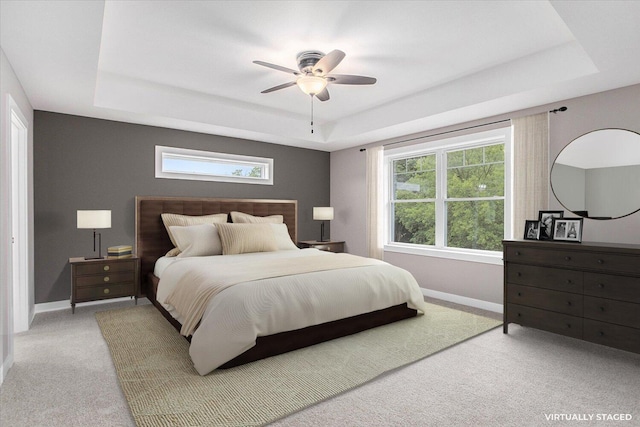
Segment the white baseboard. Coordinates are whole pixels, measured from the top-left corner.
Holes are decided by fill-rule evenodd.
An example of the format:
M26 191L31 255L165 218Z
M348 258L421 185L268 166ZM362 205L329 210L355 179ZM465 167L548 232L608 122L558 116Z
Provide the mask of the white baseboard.
M421 289L424 296L430 297L446 301L469 306L494 312L502 314L503 312L503 305L457 295L433 290L422 288Z
M6 360L4 360L0 366L0 385L2 384L8 373L13 364L13 354L9 354Z
M34 314L46 312L56 311L68 309L71 309L70 300L64 300L52 302L35 304ZM120 298L116 298L93 301L83 303L79 303L75 306L78 307L88 305L93 305L104 304L122 301L127 301L132 299L129 297L124 297Z

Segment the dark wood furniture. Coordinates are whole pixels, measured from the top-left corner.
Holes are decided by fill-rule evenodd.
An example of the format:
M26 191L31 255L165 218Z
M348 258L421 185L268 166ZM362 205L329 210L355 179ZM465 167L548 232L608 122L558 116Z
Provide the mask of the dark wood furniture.
M282 215L293 242L297 242L297 200L228 199L137 196L135 203L136 253L141 259L142 288L139 296L145 295L174 327L179 331L182 325L170 315L155 298L159 280L153 273L155 261L173 247L161 219L161 213L172 213L188 215L204 215L237 211L259 216ZM385 309L328 323L258 338L254 347L221 366L221 368L228 368L301 348L407 318L417 316L417 311L403 304Z
M508 323L516 323L633 352L640 353L640 245L630 245L602 243L567 243L517 240L504 242L504 333L508 333Z
M98 259L70 258L69 262L71 266L71 303L72 313L74 313L76 303L122 297L135 297L136 305L139 292L139 282L140 259L136 256L125 258L106 258Z
M298 247L302 248L313 248L329 252L340 253L344 252L345 241L317 241L313 240L311 241L302 241L298 242Z

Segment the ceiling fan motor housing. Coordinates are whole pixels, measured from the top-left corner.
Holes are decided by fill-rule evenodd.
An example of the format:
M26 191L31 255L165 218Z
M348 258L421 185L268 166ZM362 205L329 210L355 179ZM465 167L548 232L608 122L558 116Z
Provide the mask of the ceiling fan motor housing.
M318 51L311 50L309 51L304 51L297 54L297 60L299 69L302 73L307 74L313 74L313 67L321 58L325 56L325 53Z

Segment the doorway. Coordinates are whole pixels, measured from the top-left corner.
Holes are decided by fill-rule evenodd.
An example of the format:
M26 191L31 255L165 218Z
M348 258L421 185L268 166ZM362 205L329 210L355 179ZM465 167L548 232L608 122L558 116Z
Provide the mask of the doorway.
M11 276L13 300L13 333L26 332L29 328L29 267L28 262L29 258L28 245L28 123L15 103L11 99L9 103L10 123L10 146L11 172L10 176L11 206L10 210L12 239L11 256Z

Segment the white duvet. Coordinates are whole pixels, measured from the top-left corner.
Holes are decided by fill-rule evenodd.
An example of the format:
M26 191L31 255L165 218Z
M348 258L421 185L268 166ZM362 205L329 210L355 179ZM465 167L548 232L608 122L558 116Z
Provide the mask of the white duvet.
M236 284L213 297L204 312L200 325L192 336L190 354L196 369L201 375L205 375L254 346L258 337L302 328L374 311L404 303L424 313L425 305L420 288L411 274L404 270L381 261L376 261L374 265L264 279ZM185 258L174 258L170 261L162 260L162 268L156 270L160 278L156 299L181 323L184 317L165 301L182 276L195 265L207 265L213 275L222 268L250 269L256 260L273 259L290 259L293 264L298 257L334 256L333 254L313 249L305 249L249 254Z

